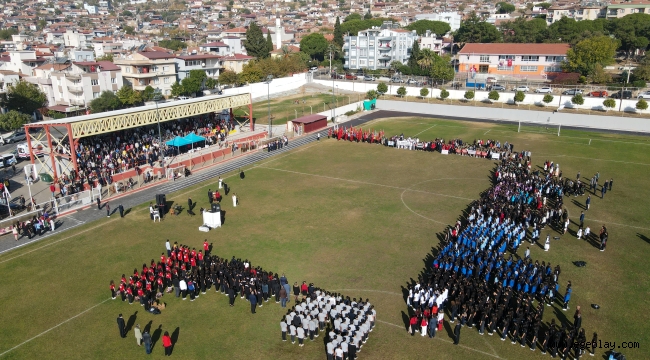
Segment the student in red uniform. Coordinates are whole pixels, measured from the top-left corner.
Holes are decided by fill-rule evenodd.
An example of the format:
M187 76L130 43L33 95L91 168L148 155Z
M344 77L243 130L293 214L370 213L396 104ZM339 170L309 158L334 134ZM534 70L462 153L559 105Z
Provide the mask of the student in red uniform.
M172 341L170 336L168 332L166 330L163 336L163 344L165 355L166 356L170 356L172 352Z
M205 256L209 256L210 255L209 250L209 245L207 241L207 238L205 241L204 239L203 248Z
M112 299L115 299L116 297L115 288L115 284L113 280L110 281L110 285L111 295Z

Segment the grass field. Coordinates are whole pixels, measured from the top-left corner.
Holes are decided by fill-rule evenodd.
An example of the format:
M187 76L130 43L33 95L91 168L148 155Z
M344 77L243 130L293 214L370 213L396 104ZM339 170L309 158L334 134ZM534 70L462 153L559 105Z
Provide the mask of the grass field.
M285 97L278 99L270 99L270 106L272 121L274 125L284 124L293 119L313 113L317 113L330 110L330 104L335 108L339 106L347 105L351 102L355 102L359 100L359 95L337 95L333 98L331 94L325 94L305 93L307 94L296 95L289 98ZM255 123L260 124L268 124L268 104L266 100L262 101L258 101L253 104L253 114L255 114ZM235 116L247 116L246 109L241 108L234 111Z
M205 234L197 231L201 219L181 216L151 224L145 204L132 210L126 218L103 219L0 256L0 359L131 359L145 356L144 349L137 347L131 330L126 339L119 338L115 320L118 312L144 327L149 324L155 341L154 358L164 355L158 329L178 334L173 357L187 359L324 359L324 336L302 348L280 341L279 320L284 313L278 304L268 302L252 316L246 302L238 298L233 309L227 306L226 296L210 292L191 303L166 295L167 309L158 317L143 312L143 307L109 299L109 281L161 255L166 238L199 248L205 238L214 243L214 254L247 258L254 264L286 274L290 282L306 280L328 290L339 290L348 296L369 298L376 307L379 322L359 355L361 359L423 359L433 357L444 359L542 359L539 349L534 352L488 336L479 336L475 329L464 329L460 346L452 346L448 326L434 340L406 335L404 320L406 308L401 290L424 269L424 258L438 243L437 234L458 219L463 210L488 187L494 163L488 160L393 149L377 146L322 139L317 143L252 166L243 181L233 177L228 183L240 197L240 207L234 208L225 200L226 221L224 227ZM614 178L613 190L602 199L594 196L584 222L596 231L605 223L611 236L606 253L575 237L572 231L553 244L548 254L538 247L531 248L531 257L562 265L561 285L573 281L572 310L562 313L557 305L545 311L545 320L571 318L576 305L581 305L588 341L595 330L603 342L639 341L640 349L624 350L629 359L650 358L649 302L650 208L650 167L650 138L562 130L562 137L544 133L517 133L515 126L415 118L378 120L366 126L392 134L416 135L421 138L497 139L514 143L516 149L530 149L535 166L548 159L559 163L565 175L589 177L599 170L602 179ZM205 208L207 188L215 188L216 180L167 196L184 205L188 196ZM564 200L573 220L577 219L585 197ZM570 263L577 260L587 261L587 266L579 269ZM596 358L602 359L606 349L599 349ZM591 309L592 302L600 305L600 310Z

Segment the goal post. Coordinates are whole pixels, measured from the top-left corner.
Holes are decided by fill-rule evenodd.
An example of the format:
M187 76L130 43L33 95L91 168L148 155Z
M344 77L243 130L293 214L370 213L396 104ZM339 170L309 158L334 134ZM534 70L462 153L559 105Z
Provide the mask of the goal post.
M518 123L518 127L517 132L521 133L522 132L534 133L554 135L560 136L561 132L561 124L557 123L545 122L536 122L520 120Z

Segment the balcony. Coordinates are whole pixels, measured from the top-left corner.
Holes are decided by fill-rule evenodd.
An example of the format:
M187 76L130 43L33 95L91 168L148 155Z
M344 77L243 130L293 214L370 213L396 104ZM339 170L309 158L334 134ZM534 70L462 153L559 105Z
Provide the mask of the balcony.
M74 93L83 93L83 88L82 86L72 85L68 85L67 87L69 92Z
M85 105L85 101L81 99L72 99L69 101L70 105L83 106Z
M378 48L379 51L389 51L391 50L391 46L388 44L384 44L386 45L380 45Z
M81 75L79 74L71 74L67 73L64 75L66 79L73 80L81 80Z

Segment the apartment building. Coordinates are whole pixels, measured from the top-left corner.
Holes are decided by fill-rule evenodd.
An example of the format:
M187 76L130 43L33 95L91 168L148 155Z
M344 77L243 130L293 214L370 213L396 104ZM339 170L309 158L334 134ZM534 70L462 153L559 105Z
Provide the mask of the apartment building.
M8 87L18 82L19 80L19 74L13 71L5 70L0 70L0 94L2 94L6 93Z
M650 14L650 2L646 1L640 1L628 1L617 3L612 3L607 6L606 13L606 19L621 18L627 15L638 13Z
M207 76L213 78L217 79L223 66L221 60L221 56L210 54L192 54L190 55L181 55L176 58L177 66L177 73L178 81L181 81L188 76L191 70L204 70Z
M428 49L437 54L437 55L441 55L445 52L443 51L444 45L444 40L442 36L431 32L430 30L427 30L425 34L418 39L420 49Z
M517 77L542 78L547 74L561 72L561 66L566 57L570 44L543 44L493 43L467 43L458 53L459 72L475 74L486 74L505 75Z
M606 13L606 8L601 6L589 5L584 6L580 5L571 5L567 6L552 6L547 10L546 20L548 25L558 21L563 17L567 17L577 20L575 21L588 20L594 20L600 18L604 18Z
M351 70L364 69L369 69L373 70L389 68L391 62L396 61L406 64L410 56L413 43L418 40L418 36L415 31L411 32L407 30L392 28L392 24L385 24L380 27L374 27L371 29L360 31L357 36L348 36L344 37L344 67Z
M35 78L28 81L36 82L47 96L51 109L64 113L76 111L80 108L84 108L95 98L99 97L104 90L115 92L124 84L120 68L109 61L76 61L57 64L45 64L34 69Z
M3 61L0 67L0 70L7 70L15 72L25 76L32 76L34 68L45 63L48 59L41 57L37 57L36 51L26 50L18 51L9 51L9 55L8 59L2 59L7 61Z
M146 52L137 52L125 57L114 59L114 64L120 66L124 83L132 86L134 90L143 91L148 85L161 90L163 95L171 95L171 86L177 81L176 62L176 56L167 52L157 51L150 51Z
M462 16L456 12L438 12L440 13L419 14L415 15L415 20L424 20L439 21L448 23L451 27L451 31L455 31L460 28ZM446 35L444 34L438 34L441 35Z

